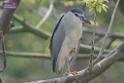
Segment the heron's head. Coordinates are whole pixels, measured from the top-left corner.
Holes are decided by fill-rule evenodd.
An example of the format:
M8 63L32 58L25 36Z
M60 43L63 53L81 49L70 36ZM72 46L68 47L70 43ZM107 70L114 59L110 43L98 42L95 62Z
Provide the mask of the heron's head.
M86 11L82 8L73 8L75 9L71 9L71 12L77 17L84 23L86 23L90 24L90 22L87 17L86 15Z

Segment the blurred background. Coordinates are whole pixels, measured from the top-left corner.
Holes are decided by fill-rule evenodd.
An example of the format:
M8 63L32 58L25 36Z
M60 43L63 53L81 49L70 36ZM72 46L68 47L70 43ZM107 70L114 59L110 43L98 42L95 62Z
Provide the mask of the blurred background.
M1 77L3 81L3 83L21 83L38 80L52 78L64 75L62 74L56 74L52 72L51 65L51 60L48 58L25 57L17 57L21 55L26 55L25 52L32 53L33 56L37 55L37 53L39 53L44 56L49 57L49 43L50 37L57 22L64 12L65 12L70 9L75 7L80 6L83 4L81 0L53 0L55 1L49 0L21 0L20 4L16 11L13 19L12 20L14 26L12 28L9 33L6 34L5 43L6 50L9 52L7 56L7 67L5 71L1 73L0 74ZM124 74L124 69L123 62L117 62L110 68L101 75L95 79L89 82L90 83L124 83L124 77L123 72ZM85 30L91 30L99 32L104 34L109 24L110 18L112 14L113 9L115 5L114 0L112 0L107 4L109 7L107 10L107 12L97 13L96 21L96 25L92 24L93 25L88 25ZM119 7L117 11L115 19L112 27L112 31L110 31L114 34L115 33L120 36L124 35L124 8L123 10L124 2L123 0L120 1ZM108 38L106 44L106 50L110 50L117 46L122 42L124 38L121 39L117 38ZM78 70L85 68L88 64L89 63L89 59L78 59L73 67ZM83 36L82 44L87 45L89 45L93 38L92 33L86 33L84 37ZM95 38L99 40L96 40L95 46L99 47L99 44L100 46L102 40L102 36L96 35ZM87 16L88 14L90 20L93 20L93 13L87 13ZM2 13L2 9L1 8L0 13L1 14ZM89 53L86 54L90 54L90 51ZM14 52L15 54L12 53Z

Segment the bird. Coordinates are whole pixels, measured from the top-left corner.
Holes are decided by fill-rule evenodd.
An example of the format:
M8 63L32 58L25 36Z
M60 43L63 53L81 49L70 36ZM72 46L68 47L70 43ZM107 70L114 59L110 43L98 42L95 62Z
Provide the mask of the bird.
M85 12L85 8L77 7L75 8L73 8L68 11L62 16L61 17L57 23L53 31L53 33L50 40L50 46L49 44L50 53L52 60L52 68L53 72L58 73L62 72L62 70L65 66L65 64L68 69L68 72L72 72L70 68L70 65L72 60L78 52L80 41L82 36L83 28L84 23L89 23L90 25L90 22L87 17Z

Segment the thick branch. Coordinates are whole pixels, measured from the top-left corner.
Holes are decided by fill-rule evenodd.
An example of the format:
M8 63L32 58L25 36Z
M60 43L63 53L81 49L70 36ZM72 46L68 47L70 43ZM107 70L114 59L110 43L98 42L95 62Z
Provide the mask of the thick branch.
M69 75L61 77L50 79L46 80L42 80L30 82L25 82L28 83L72 83L74 81L83 82L81 83L86 82L87 82L91 80L101 74L106 70L113 64L115 63L113 62L115 62L121 58L124 58L124 43L122 44L117 48L108 53L105 58L100 61L96 64L93 66L95 67L93 67L91 72L88 72L88 68L86 68L78 72L78 74L74 75Z
M124 40L124 35L119 33L113 32L111 32L108 36L109 38L114 39ZM103 37L104 36L106 32L102 31L91 30L89 29L84 29L84 31L82 32L87 33L95 33L95 35L97 35L101 37ZM28 32L28 29L27 32L24 28L23 30L23 27L19 27L15 28L14 29L12 28L9 33L17 33ZM40 33L40 35L46 36L45 37L45 38L49 38L51 35L51 34L47 32L48 33L47 35L44 31L44 33ZM36 29L34 30L38 30L40 29ZM36 27L31 27L34 28ZM42 37L42 36L38 36L41 37ZM33 33L33 32L32 31L32 33ZM49 34L49 35L48 36L48 34ZM44 37L43 37L43 38L44 38Z
M11 33L15 33L22 32L30 32L34 34L39 37L46 39L48 39L51 35L51 34L42 30L37 29L33 26L25 21L24 19L17 15L14 15L14 19L23 25L24 28L21 28L17 29L19 28L13 29L9 32ZM111 32L113 33L109 33L108 37L112 39L117 39L124 40L124 35L122 34ZM96 35L103 37L104 36L106 32L102 31L96 31L84 29L84 33L91 33L95 32Z
M27 22L22 18L16 15L14 15L14 19L23 25L23 27L22 31L29 32L34 34L38 36L39 37L44 38L42 39L47 39L52 35L50 34L49 33L39 29L37 29L33 26Z
M0 66L0 69L2 69L2 70L0 70L1 71L5 70L6 67L6 54L5 55L4 36L10 29L11 28L11 20L13 16L13 14L14 13L17 7L16 8L5 8L3 9L1 17L0 17L0 42L2 46L3 55L2 53L0 58L1 58L1 60L3 60L3 63L1 63L2 65ZM16 6L18 6L20 2L20 0L8 0L9 2L15 2L16 3ZM2 66L3 65L3 66Z
M3 10L0 20L0 30L2 30L4 34L10 30L8 29L12 28L10 26L10 22L13 16L13 12L14 13L16 9L14 8L15 9L11 8L7 8L3 9ZM16 3L17 5L18 7L18 5L20 1L21 0L11 0L11 1Z

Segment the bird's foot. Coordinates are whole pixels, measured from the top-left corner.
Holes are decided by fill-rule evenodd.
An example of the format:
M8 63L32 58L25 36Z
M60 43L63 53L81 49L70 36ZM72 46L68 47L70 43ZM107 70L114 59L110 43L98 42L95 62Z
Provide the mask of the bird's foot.
M78 74L78 71L72 71L74 72L69 72L68 76L69 75L72 75L73 76Z
M78 71L72 71L74 72L70 72L66 73L68 72L64 73L64 75L69 75L73 76L78 74Z
M71 72L72 75L74 75L78 74L78 71L75 71Z

